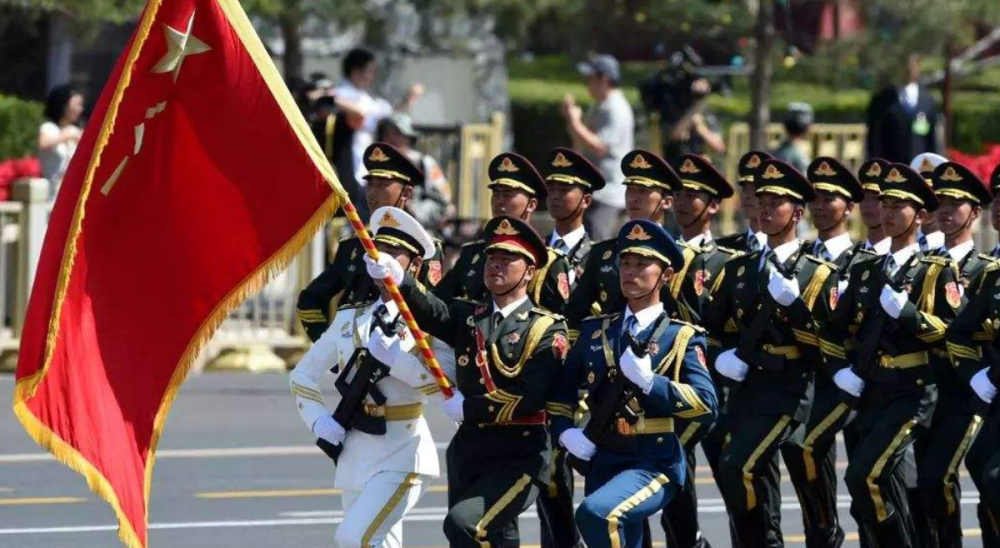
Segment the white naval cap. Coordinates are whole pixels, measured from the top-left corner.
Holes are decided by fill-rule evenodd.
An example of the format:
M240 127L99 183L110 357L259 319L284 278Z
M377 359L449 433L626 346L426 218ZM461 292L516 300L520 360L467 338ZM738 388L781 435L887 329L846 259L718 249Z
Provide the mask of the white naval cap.
M401 209L389 206L385 206L374 211L370 220L370 226L376 242L382 242L406 249L420 256L425 260L430 259L435 255L436 251L434 240L418 221Z

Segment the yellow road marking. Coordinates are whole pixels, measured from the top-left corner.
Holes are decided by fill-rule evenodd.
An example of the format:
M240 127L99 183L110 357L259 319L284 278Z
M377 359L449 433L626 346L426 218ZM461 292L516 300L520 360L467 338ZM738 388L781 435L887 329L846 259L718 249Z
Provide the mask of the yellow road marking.
M33 505L60 504L67 504L85 502L86 498L70 497L37 497L35 498L0 498L0 506Z

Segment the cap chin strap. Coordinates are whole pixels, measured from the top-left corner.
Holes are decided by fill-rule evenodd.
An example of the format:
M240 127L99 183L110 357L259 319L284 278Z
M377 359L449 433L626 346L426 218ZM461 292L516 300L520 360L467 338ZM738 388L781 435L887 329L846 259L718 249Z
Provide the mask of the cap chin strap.
M520 287L523 281L524 283L527 272L527 268L526 268L520 280L515 284L508 290L501 293L495 293L493 297L502 297L507 295Z
M971 211L966 220L961 227L950 233L945 233L946 237L950 237L963 231L967 229L971 225L972 221L972 217Z
M660 280L655 284L653 289L646 293L638 297L635 297L635 299L643 299L655 292L660 291L662 287L663 283L662 277L663 273L662 269L660 275Z
M707 203L706 205L700 213L696 217L691 223L686 224L682 224L682 227L686 229L700 222L704 217L707 213L709 206Z
M582 203L585 197L581 197L581 198L578 202L578 204L574 211L567 215L561 218L553 218L557 221L564 221L571 218L575 217L580 211L582 207Z
M789 228L791 226L796 222L794 218L794 214L790 216L789 221L783 226L781 230L778 231L773 234L769 234L765 233L768 237L778 234L785 233Z

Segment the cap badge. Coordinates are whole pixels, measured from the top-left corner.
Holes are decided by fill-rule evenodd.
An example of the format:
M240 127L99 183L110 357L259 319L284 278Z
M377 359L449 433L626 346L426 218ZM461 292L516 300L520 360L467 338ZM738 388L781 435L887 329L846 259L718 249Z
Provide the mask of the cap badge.
M642 154L637 154L628 166L634 169L651 169L653 166L644 158Z
M498 226L495 230L493 234L500 235L515 236L519 234L519 233L506 218Z
M643 229L641 225L635 224L629 233L626 237L626 239L631 240L636 240L643 241L650 240L652 237Z
M508 172L512 173L517 172L520 170L514 163L509 156L503 158L503 159L497 170L501 172Z
M762 176L765 179L779 179L784 177L784 175L774 164L770 164L766 169Z
M382 218L380 222L380 227L385 228L399 228L401 225L399 221L393 216L391 212L386 212Z
M881 175L882 169L881 165L877 162L874 162L871 166L867 172L866 171L866 176L873 177L877 177Z
M826 161L822 161L819 165L813 174L820 176L833 177L837 175L837 172L831 168L831 167Z
M919 171L922 173L926 172L930 172L934 170L936 166L931 162L929 158L924 158L921 164L920 163Z
M694 174L702 172L694 163L691 159L686 159L680 168L681 173L687 173Z
M556 153L556 155L551 164L554 167L564 168L567 167L571 167L573 164L566 158L562 152Z
M889 173L885 179L885 183L903 183L907 181L906 177L903 176L897 168L892 168Z
M745 165L746 168L754 169L758 167L762 162L760 156L756 154L751 155Z
M954 168L949 166L945 169L943 174L939 177L942 181L953 182L959 182L964 179L958 174Z
M373 162L377 162L382 163L390 161L390 157L379 147L375 147L370 154L368 159Z

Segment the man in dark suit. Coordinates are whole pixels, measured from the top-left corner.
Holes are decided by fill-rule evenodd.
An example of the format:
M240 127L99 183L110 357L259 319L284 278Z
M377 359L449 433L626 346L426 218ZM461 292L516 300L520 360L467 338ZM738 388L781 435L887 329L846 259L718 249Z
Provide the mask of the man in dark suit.
M938 116L935 101L927 89L919 83L920 77L919 56L911 54L908 64L908 79L905 85L887 87L874 95L868 109L867 118L868 131L867 142L867 157L880 157L892 162L906 163L919 153L937 151L938 147L935 130Z

